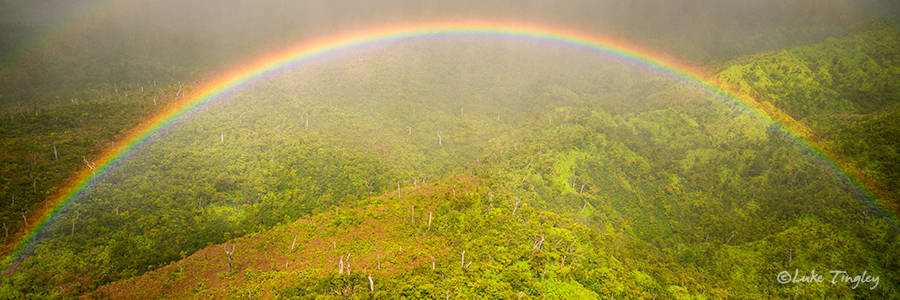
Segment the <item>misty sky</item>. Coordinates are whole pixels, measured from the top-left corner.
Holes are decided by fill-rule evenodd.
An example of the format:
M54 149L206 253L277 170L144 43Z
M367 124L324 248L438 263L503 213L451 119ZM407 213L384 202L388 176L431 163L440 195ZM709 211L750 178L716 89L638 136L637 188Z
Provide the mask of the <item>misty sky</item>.
M0 100L9 100L10 95L32 90L75 89L89 83L145 82L159 78L183 78L227 68L229 64L250 59L287 44L296 44L313 37L366 26L383 26L398 22L468 19L493 19L543 23L620 36L700 64L714 64L748 54L788 47L842 34L874 17L896 19L900 2L892 0L764 0L742 1L703 0L622 0L576 1L568 0L486 1L466 0L444 1L385 0L375 1L337 0L0 0L0 76Z
M180 0L0 0L0 22L64 27L86 19L97 18L102 8L117 7L113 14L123 17L119 21L140 23L189 33L226 35L235 38L246 34L299 33L316 30L333 30L345 27L405 20L469 18L496 18L547 22L592 29L624 33L648 39L663 39L670 35L694 36L698 39L740 37L773 27L834 26L847 26L874 16L891 17L899 11L897 1L883 0L756 0L752 1L686 0L673 1L659 0L581 0L476 1L472 0L439 1L389 0L383 1L313 0Z

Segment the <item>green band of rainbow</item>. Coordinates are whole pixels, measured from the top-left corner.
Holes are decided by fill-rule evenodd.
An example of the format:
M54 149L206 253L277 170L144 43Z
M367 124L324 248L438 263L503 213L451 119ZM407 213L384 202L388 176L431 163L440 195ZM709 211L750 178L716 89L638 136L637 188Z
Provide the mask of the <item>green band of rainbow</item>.
M793 138L795 144L827 166L846 184L854 188L883 212L887 211L860 182L859 178L852 176L834 159L825 154L822 148L808 141L808 131L800 124L774 107L745 96L739 96L720 83L716 83L701 69L688 65L661 53L619 39L580 32L564 28L540 25L505 22L444 22L440 23L421 23L379 28L353 32L302 44L284 51L263 57L255 62L223 74L216 80L211 80L186 97L187 101L174 102L158 114L125 133L114 146L95 159L95 170L83 169L50 200L51 209L25 230L25 234L14 246L4 261L8 266L22 258L36 242L44 230L72 203L76 201L95 183L102 179L133 152L193 112L200 106L228 95L240 86L293 67L329 56L362 49L380 44L423 39L464 37L522 40L545 44L555 44L609 56L673 78L704 91L737 109L743 111L788 134ZM896 224L897 218L893 213L884 213Z

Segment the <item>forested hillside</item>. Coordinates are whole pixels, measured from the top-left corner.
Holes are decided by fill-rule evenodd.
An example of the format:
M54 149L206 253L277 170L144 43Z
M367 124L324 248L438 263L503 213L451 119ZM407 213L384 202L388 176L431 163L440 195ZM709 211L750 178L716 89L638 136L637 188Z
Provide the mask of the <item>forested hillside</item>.
M898 228L873 203L844 182L815 155L774 126L734 110L720 100L677 81L610 59L569 49L521 42L459 39L402 43L315 62L241 88L227 97L204 106L138 150L55 221L22 261L14 261L2 279L0 298L244 298L312 299L415 298L621 299L898 298ZM854 161L886 191L896 193L897 93L897 29L878 22L846 37L741 59L723 68L717 77L773 104L814 128L822 141ZM85 163L118 133L191 86L150 86L108 87L81 103L9 114L4 149L27 149L4 155L5 189L22 197L22 202L4 209L4 220L16 228L21 209L35 209L69 171ZM829 269L878 276L878 282L830 283ZM826 282L779 284L783 271L824 274Z
M813 128L818 139L836 154L848 158L861 169L864 175L872 179L868 184L874 186L879 197L896 213L900 208L900 154L900 138L898 118L900 93L900 48L896 47L900 42L898 29L883 22L874 22L841 39L830 38L818 43L754 56L726 67L717 77L738 87L745 91L772 103Z

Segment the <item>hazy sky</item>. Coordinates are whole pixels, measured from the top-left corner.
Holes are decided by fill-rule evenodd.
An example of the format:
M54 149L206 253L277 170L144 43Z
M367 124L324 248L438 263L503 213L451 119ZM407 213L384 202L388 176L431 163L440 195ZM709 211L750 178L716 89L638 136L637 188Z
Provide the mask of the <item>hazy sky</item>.
M0 0L0 53L0 70L7 74L25 71L28 75L4 75L17 82L0 82L16 92L55 83L68 89L84 85L83 81L106 82L134 80L145 81L152 77L186 76L194 70L221 70L227 63L256 56L284 44L300 42L315 35L323 35L353 28L421 20L494 19L545 23L621 36L701 64L726 60L743 55L810 42L841 33L873 17L896 18L900 0L748 0L735 1L713 0L524 0L480 1L476 0L434 1L398 0L361 1L355 0ZM81 73L74 75L70 69L78 69Z

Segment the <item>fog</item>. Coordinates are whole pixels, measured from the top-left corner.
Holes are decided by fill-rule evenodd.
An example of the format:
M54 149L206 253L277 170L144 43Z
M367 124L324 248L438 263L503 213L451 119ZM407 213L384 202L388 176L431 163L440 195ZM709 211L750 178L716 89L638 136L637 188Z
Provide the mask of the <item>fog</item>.
M556 274L585 270L591 281L560 276L569 287L620 296L639 287L655 292L713 298L747 298L762 292L778 297L821 298L821 288L805 290L773 283L779 263L786 271L864 266L869 273L894 278L897 268L896 207L874 207L874 199L895 205L900 188L876 186L896 177L898 112L896 31L900 6L896 0L597 0L456 1L245 0L0 0L0 154L0 219L6 235L0 252L11 253L25 240L24 260L5 260L0 295L83 296L108 284L194 257L162 280L202 281L173 287L217 286L244 293L233 274L227 249L228 269L207 260L208 249L224 259L220 243L239 244L236 259L271 256L275 274L305 265L293 257L297 234L307 231L332 252L315 257L338 260L343 274L344 252L390 264L415 265L415 259L399 255L431 256L431 268L424 277L385 272L377 275L378 289L393 292L384 279L456 284L494 260L527 277L511 293L545 292L525 285L564 284ZM654 71L652 62L600 55L568 44L524 39L432 39L378 43L309 61L219 90L224 93L189 104L204 81L293 46L352 31L403 24L458 20L511 22L564 28L622 39L718 74L711 89L684 75ZM400 246L396 253L385 245L344 243L330 234L365 223L365 218L395 226L396 236L369 238ZM733 85L759 99L761 104L724 97L716 89ZM880 291L863 288L851 292L872 299L899 290L887 279ZM443 234L451 244L434 248L421 239ZM267 244L259 247L234 239L253 233ZM759 56L753 55L843 36L849 37ZM268 260L235 264L268 271ZM194 271L202 253L204 277L183 274ZM313 218L330 218L328 227L313 227ZM847 293L847 288L824 285L827 293ZM354 274L374 269L360 259ZM459 270L439 274L447 260ZM128 279L149 292L156 288ZM584 225L563 230L563 222ZM590 231L591 240L575 236ZM318 286L291 280L297 286ZM806 59L819 65L794 63Z
M438 3L419 1L331 1L313 0L295 1L277 0L255 1L215 0L178 1L4 0L0 2L0 67L3 75L0 103L39 101L43 93L75 90L98 84L128 84L155 80L188 81L289 44L301 43L307 39L352 29L404 22L468 19L537 22L621 37L655 48L696 63L710 66L748 54L810 42L844 33L872 18L892 18L897 15L898 3L887 0L847 1L807 0L714 1L710 0L667 1L655 0L623 1L450 1Z

